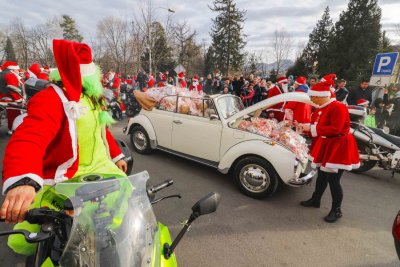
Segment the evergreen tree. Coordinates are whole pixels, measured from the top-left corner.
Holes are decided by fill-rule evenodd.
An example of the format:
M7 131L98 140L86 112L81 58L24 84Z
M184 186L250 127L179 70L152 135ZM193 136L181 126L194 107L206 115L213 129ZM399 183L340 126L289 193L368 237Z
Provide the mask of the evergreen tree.
M291 75L296 76L309 76L310 73L312 73L312 69L311 67L311 72L309 68L307 68L307 64L303 59L303 57L299 56L295 61L294 65L287 70L287 76Z
M156 73L161 70L162 72L171 70L174 67L175 63L173 59L172 48L168 45L165 31L163 27L159 22L156 21L152 23L151 32L151 37L152 41L151 42L152 46L151 50L152 62L152 68L154 73ZM146 51L142 58L142 67L147 71L149 71L149 51Z
M205 61L204 66L205 64L204 70L204 74L205 76L211 73L213 73L213 71L217 69L215 58L216 58L215 51L212 45L208 47L206 55L204 61Z
M62 15L62 21L60 24L61 29L62 27L63 33L63 38L66 40L70 40L80 42L83 40L83 37L80 35L78 29L77 31L75 20L73 20L70 16L66 15Z
M321 74L332 73L336 73L338 77L350 80L355 80L360 78L364 78L370 75L375 57L380 47L381 33L381 10L377 3L377 0L350 0L347 10L342 12L334 27L332 34L329 38L329 43L325 50L321 52L321 58L319 58L318 70Z
M212 38L212 46L215 52L214 60L216 61L217 68L221 70L223 74L229 75L229 70L239 70L243 64L244 56L243 49L246 43L242 32L243 28L244 16L246 11L238 9L234 0L214 0L213 7L209 7L213 12L217 12L218 14L216 18L212 20L214 24L213 25L210 34Z
M10 38L8 36L7 38L5 48L4 47L5 59L7 61L17 61L16 58L15 52L13 46L13 45Z
M313 73L314 69L314 63L319 61L319 59L323 56L322 52L326 51L326 47L328 43L328 39L333 26L332 20L330 17L330 13L329 7L326 7L322 17L317 23L316 27L313 30L309 36L309 40L299 59L296 62L292 69L292 72L299 73L299 75L304 75L308 76L309 74Z

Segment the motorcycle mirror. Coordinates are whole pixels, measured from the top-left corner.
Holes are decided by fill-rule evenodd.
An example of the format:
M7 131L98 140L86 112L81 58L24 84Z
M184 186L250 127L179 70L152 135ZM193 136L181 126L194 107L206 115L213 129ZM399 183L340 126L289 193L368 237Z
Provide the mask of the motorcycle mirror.
M216 211L219 204L221 198L219 193L214 192L210 193L199 200L192 208L192 213L190 217L171 245L167 243L164 244L164 256L167 260L172 255L176 247L190 227L193 221L197 219L200 216L212 213Z
M193 213L196 217L212 213L216 211L219 204L221 198L219 194L215 192L213 192L205 196L196 203L192 208Z

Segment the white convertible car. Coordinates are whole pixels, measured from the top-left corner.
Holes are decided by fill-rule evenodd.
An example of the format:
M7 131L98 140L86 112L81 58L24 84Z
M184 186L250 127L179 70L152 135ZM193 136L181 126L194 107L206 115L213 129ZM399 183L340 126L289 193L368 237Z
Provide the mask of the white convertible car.
M130 119L125 132L130 135L131 144L139 154L150 154L155 148L164 151L210 166L214 167L224 174L229 174L243 193L254 198L262 198L270 196L276 191L280 182L293 186L301 186L310 183L316 172L305 173L308 162L308 157L300 159L284 144L263 136L238 129L238 125L243 119L247 119L261 109L265 109L281 102L292 101L311 103L308 96L303 93L287 93L260 102L248 108L244 109L240 98L230 95L215 95L202 99L206 108L200 117L178 113L175 105L167 110L162 104L150 111L142 110L138 115ZM166 96L170 102L179 102L179 96Z

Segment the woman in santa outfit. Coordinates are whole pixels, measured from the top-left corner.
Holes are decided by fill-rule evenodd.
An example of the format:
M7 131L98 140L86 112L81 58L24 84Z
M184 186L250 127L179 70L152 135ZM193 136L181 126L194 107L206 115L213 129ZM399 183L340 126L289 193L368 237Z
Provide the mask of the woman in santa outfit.
M54 84L32 97L27 106L27 115L22 123L16 130L6 147L3 165L3 192L6 196L1 208L0 217L11 223L18 223L14 229L26 229L32 232L37 232L39 226L30 224L23 220L28 209L40 206L41 196L48 186L90 173L97 173L107 177L124 177L127 166L122 153L107 127L112 121L109 114L105 110L106 105L104 101L100 70L92 61L92 56L90 47L84 44L62 40L54 40L53 45L55 59L59 71L52 74L52 80L58 80L58 87ZM10 235L8 244L15 252L26 255L32 254L35 249L35 245L27 244L22 235ZM50 204L50 208L58 209L56 205Z
M189 87L190 92L191 91L194 90L198 90L196 91L200 92L202 91L202 86L199 82L199 77L196 75L195 75L192 80L192 82Z
M344 104L331 97L331 87L334 83L333 80L327 80L313 86L309 92L312 101L317 107L311 118L311 125L307 124L302 125L303 130L310 131L313 141L310 155L312 159L312 167L318 168L318 176L314 193L310 199L300 203L302 206L319 208L322 195L329 183L332 199L332 206L330 212L324 219L326 222L333 223L342 216L341 206L343 197L343 193L340 181L344 170L350 171L359 168L360 164L358 150L356 142L353 136L350 132L350 120L347 108Z
M271 88L268 92L267 98L268 98L282 94L286 92L287 92L288 82L287 78L285 77L278 77L277 82L274 87ZM278 121L282 121L284 119L283 104L284 103L279 103L275 105L270 107L267 111L272 111L274 115L274 116Z

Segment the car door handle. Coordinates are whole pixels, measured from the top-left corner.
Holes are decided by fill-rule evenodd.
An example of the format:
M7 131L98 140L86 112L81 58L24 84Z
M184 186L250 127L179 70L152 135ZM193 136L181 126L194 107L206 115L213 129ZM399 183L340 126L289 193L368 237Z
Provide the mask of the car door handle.
M183 123L179 120L173 120L173 123L177 124L181 124Z

